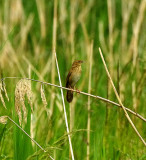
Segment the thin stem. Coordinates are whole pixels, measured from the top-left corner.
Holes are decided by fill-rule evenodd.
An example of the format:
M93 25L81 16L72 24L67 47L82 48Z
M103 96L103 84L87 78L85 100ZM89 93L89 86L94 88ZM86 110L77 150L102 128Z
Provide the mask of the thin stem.
M6 79L24 79L29 80L40 83L52 86L59 88L65 89L66 90L70 90L74 92L78 92L77 93L79 92L76 90L64 87L54 84L50 83L37 80L33 79L18 77L5 77L1 79L0 80L3 81ZM117 103L102 97L94 95L84 92L80 91L80 95L81 94L95 98L100 100L106 103L108 103L112 104L121 108L121 105ZM145 122L146 122L146 119L144 117L137 113L133 111L128 108L124 107L126 111L127 111L136 116Z
M89 160L90 154L90 120L91 122L90 115L90 103L91 105L90 100L90 96L88 96L88 115L87 130L87 160ZM88 93L92 92L91 91L91 81L92 83L91 79L92 67L92 62L93 48L93 40L90 45L90 61L89 76L89 80L88 89Z
M31 138L29 134L22 128L13 120L8 116L6 117L13 123L21 130L35 143L42 151L47 152L44 148L37 143L33 138ZM48 156L53 160L54 160L49 154Z
M144 140L141 136L140 134L133 123L126 110L122 103L122 102L118 94L114 84L111 77L106 64L102 53L100 47L99 49L100 55L102 60L107 74L112 86L116 96L119 102L119 103L121 106L125 114L125 115L132 127L135 131L136 133L139 137L145 146L146 146L146 142Z
M69 129L67 117L65 105L64 97L63 93L63 89L61 87L61 93L63 105L65 119L66 127L69 141L70 149L72 157L72 160L74 160L74 156L72 146L70 135L69 132L70 134ZM62 84L60 74L58 63L57 58L56 52L54 52L55 54L56 63L58 74L60 86L62 87Z
M55 63L55 54L54 54L56 50L56 46L57 32L57 6L58 0L54 0L54 9L53 24L53 31L52 46L52 58L51 63L52 61L52 65L51 69L52 67L51 74L51 82L54 83L55 83L55 72L56 74L55 68L56 70ZM51 91L52 95L51 93L50 108L50 116L52 116L54 107L55 94L54 87L51 89Z

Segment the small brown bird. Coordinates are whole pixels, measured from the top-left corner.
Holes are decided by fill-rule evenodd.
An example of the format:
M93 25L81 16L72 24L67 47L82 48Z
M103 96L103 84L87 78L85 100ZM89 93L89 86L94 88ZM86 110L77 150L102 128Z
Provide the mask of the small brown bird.
M71 68L67 76L66 81L66 87L69 88L75 89L74 88L75 84L77 83L81 76L81 70L82 72L81 65L83 62L82 60L75 60L73 63ZM67 90L67 93L66 98L69 103L72 102L73 98L73 91L69 90Z

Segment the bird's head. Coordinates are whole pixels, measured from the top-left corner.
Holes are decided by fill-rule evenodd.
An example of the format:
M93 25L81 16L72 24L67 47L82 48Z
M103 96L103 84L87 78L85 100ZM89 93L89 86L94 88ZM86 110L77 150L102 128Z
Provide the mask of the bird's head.
M73 63L73 65L80 65L84 62L81 60L75 60Z

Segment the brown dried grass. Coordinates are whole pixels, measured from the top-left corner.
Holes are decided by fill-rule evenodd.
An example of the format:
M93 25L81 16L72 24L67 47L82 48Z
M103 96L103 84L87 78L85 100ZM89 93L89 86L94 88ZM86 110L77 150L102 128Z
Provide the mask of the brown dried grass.
M19 118L19 122L21 125L22 121L22 115L21 111L22 109L23 113L24 122L27 122L27 110L25 104L25 96L26 96L31 107L31 110L33 110L32 103L32 94L31 85L31 81L29 81L25 79L21 79L16 85L15 92L15 108Z
M7 116L1 116L0 119L0 123L2 124L6 124L7 122Z
M4 82L2 83L0 83L0 98L3 105L7 110L5 103L2 93L3 91L5 95L8 101L9 101L9 99L5 86Z
M43 85L41 85L41 98L44 106L46 109L47 103L47 102L44 90Z

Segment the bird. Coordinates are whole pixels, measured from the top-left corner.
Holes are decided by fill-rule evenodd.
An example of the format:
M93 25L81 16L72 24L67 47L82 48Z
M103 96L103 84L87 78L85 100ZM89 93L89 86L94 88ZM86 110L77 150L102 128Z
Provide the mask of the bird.
M78 81L80 79L82 70L81 65L83 62L82 60L75 60L73 63L71 68L70 69L66 79L66 88L69 88L74 89L74 87ZM66 98L69 103L71 103L73 99L73 91L71 90L67 90Z

